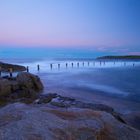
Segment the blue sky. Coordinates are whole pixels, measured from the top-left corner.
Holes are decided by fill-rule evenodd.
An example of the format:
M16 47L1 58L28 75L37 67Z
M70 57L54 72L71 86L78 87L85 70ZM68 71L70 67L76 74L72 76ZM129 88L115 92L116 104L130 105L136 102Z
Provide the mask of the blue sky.
M0 0L0 47L7 48L17 47L19 48L24 47L28 47L65 48L69 48L73 49L77 48L88 49L98 52L113 53L132 53L136 54L140 52L140 0Z

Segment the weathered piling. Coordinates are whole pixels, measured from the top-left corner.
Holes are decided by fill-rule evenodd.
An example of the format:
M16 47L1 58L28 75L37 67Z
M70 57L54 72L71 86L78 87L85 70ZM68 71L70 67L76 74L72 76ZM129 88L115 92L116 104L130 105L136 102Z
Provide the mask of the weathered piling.
M135 63L133 63L133 68L135 65Z
M90 63L88 61L88 67Z
M68 63L66 63L66 69L68 67Z
M77 67L79 67L79 61L77 64Z
M13 77L13 69L11 68L9 68L9 73L10 77Z
M105 60L104 62L104 66L106 64Z
M58 69L60 69L60 64L58 64Z
M37 70L40 71L40 65L38 63L37 68Z
M53 64L51 62L50 66L51 70L53 68Z
M29 72L29 66L27 66L26 71Z
M0 76L1 78L2 70L1 65L0 67Z
M84 62L82 64L84 67Z
M73 65L75 64L71 63L72 67L73 67Z

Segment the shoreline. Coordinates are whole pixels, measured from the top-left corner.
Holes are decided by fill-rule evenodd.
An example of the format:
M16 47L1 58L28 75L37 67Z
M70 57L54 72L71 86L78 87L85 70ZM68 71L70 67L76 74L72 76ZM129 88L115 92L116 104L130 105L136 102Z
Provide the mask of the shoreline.
M0 108L0 133L0 139L7 139L7 136L14 137L14 139L18 139L30 137L35 138L34 135L37 135L41 140L48 139L48 135L50 140L63 139L70 139L73 137L74 140L76 140L82 137L83 140L88 139L94 139L101 138L101 140L105 139L110 140L123 137L119 140L125 140L122 138L134 138L134 140L139 140L140 136L140 128L139 124L140 118L140 112L139 110L140 104L119 100L115 98L111 97L105 96L105 93L99 94L100 92L97 90L91 92L90 90L77 88L67 88L61 84L57 86L51 85L51 81L48 85L47 83L48 81L40 76L35 75L28 72L19 72L16 77L6 77L0 78L0 101L6 102ZM14 129L14 136L13 133L13 127Z
M50 88L52 89L50 89L46 87L43 92L43 94L50 93L57 93L63 96L71 97L81 101L83 101L87 103L99 103L99 104L101 103L106 105L111 106L118 112L122 113L126 113L136 111L140 111L140 103L128 100L125 100L123 99L110 96L103 94L106 92L100 92L102 91L95 90L91 92L91 91L84 90L74 89L69 90L65 89L62 90L57 88L55 89Z
M50 139L48 140L67 139L71 140L72 136L74 140L81 139L85 140L86 139L104 140L105 139L110 140L118 138L121 140L124 140L124 138L134 138L134 140L139 140L140 136L140 128L138 124L140 115L140 113L138 112L126 114L122 114L116 110L113 106L106 105L103 101L101 102L96 102L92 100L92 102L86 101L86 98L82 101L75 97L68 97L66 94L62 96L63 92L58 93L59 89L56 89L56 93L49 92L44 86L40 78L36 75L26 72L21 72L13 79L0 78L0 96L2 100L6 102L6 104L0 108L0 139L9 139L9 137L13 137L15 139L27 139L28 136L30 140L31 139L35 139L36 135L41 140ZM86 96L91 99L91 98L86 91ZM71 89L71 96L72 96L74 92ZM97 100L97 96L93 97ZM82 91L77 90L82 94ZM46 87L48 85L44 83ZM67 91L69 94L70 90ZM84 97L80 95L79 97Z

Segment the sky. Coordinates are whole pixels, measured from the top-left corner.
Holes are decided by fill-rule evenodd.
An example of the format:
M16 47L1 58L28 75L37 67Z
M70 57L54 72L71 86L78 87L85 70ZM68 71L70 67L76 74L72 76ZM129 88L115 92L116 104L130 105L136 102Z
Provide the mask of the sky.
M78 48L85 50L92 50L98 53L99 52L106 54L108 53L133 54L140 54L140 0L0 0L0 49L13 48L43 48L70 48L73 50Z

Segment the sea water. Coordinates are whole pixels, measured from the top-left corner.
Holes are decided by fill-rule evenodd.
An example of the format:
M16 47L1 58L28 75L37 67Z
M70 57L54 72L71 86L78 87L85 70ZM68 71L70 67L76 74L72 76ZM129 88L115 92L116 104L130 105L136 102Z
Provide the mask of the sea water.
M91 93L96 91L98 93L106 96L110 96L127 100L138 102L140 101L140 62L138 61L126 61L122 60L118 61L114 60L115 61L102 61L91 59L82 60L80 59L75 59L69 60L71 59L57 60L54 59L50 60L34 60L26 62L24 60L20 61L15 59L13 63L22 65L30 67L29 68L29 72L33 73L39 76L42 80L45 86L46 92L49 91L61 92L74 90L85 91L91 92ZM37 64L38 65L40 66L40 70L38 72L37 68Z

